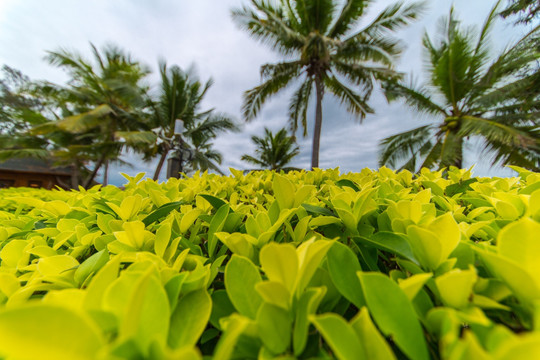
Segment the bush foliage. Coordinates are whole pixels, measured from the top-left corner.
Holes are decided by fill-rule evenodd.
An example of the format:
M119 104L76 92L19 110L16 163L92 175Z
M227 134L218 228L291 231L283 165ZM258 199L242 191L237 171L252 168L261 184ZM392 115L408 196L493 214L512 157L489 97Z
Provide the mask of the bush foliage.
M342 175L333 170L280 174L269 171L244 174L234 169L229 177L197 173L193 177L161 183L130 176L124 190L112 186L76 191L51 191L21 188L0 190L0 358L11 359L201 359L329 359L531 359L540 353L540 179L540 175L517 167L519 178L473 178L469 170L398 172L383 168L376 172L368 170Z

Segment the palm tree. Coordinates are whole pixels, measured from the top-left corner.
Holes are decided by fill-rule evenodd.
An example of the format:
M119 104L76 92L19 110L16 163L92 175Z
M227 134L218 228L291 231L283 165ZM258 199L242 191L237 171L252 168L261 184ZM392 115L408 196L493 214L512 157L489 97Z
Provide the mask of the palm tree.
M296 144L294 136L288 136L286 129L281 129L274 135L269 129L265 128L265 132L264 137L252 136L252 141L257 147L255 150L255 157L246 154L241 157L242 160L261 167L262 168L268 168L272 170L279 170L285 168L288 163L297 155L299 154L299 148Z
M80 183L81 177L90 172L83 165L93 158L88 153L89 138L82 138L62 130L56 126L45 125L50 123L50 116L54 116L57 102L52 95L58 95L46 90L38 83L32 81L18 70L5 66L1 69L5 77L0 80L0 162L13 158L34 158L50 160L56 165L70 167L72 171L71 188L77 188ZM36 131L39 127L40 131Z
M391 67L401 51L400 42L390 35L397 29L415 19L421 8L419 4L405 5L398 3L388 7L366 26L358 30L358 24L372 2L368 0L321 0L317 1L295 0L279 0L274 2L251 0L251 5L233 11L233 18L255 38L268 44L287 59L275 64L266 64L261 67L262 84L246 92L244 96L243 115L246 121L255 118L264 102L269 98L295 81L300 82L290 101L289 109L290 127L294 134L300 122L307 136L307 109L314 87L316 103L311 168L319 167L319 147L322 122L322 102L325 91L329 91L354 114L362 121L366 114L374 112L367 103L375 82L399 76ZM352 90L351 85L359 88L359 92Z
M491 11L479 33L469 30L461 29L453 11L441 21L440 42L434 43L428 34L424 34L423 43L427 59L426 66L428 81L421 87L395 82L387 84L386 93L389 100L399 98L405 100L406 104L433 119L433 123L402 133L388 137L381 142L380 164L392 166L404 161L402 168L416 170L418 163L427 168L453 166L462 167L464 145L471 136L480 136L484 142L484 151L494 156L492 164L500 163L517 165L538 170L540 149L538 119L540 104L538 88L534 89L534 83L538 84L538 73L519 78L520 72L530 64L538 59L537 47L531 45L530 41L538 28L507 48L495 58L491 58L488 46L488 35L497 16L498 3Z
M90 185L98 171L104 164L107 169L109 161L117 161L123 149L129 147L139 152L144 151L144 146L155 143L156 137L151 130L148 120L149 115L145 113L147 89L141 84L149 71L116 46L107 46L101 52L91 43L94 62L90 62L75 52L63 50L48 53L47 59L50 63L67 71L70 76L68 85L63 87L52 84L48 85L53 90L63 94L63 101L59 106L62 110L62 120L49 124L82 137L93 139L89 150L96 154L94 169L85 182L85 187ZM106 183L106 170L103 183Z
M185 72L177 66L167 67L166 63L162 61L159 66L160 70L161 82L158 96L152 103L153 112L152 119L152 126L158 130L159 141L154 148L154 153L160 154L160 158L154 174L154 180L158 179L165 159L171 148L171 140L174 135L175 119L183 120L185 130L182 136L185 145L193 151L193 161L191 165L193 169L205 170L210 168L220 172L215 162L221 163L221 155L211 148L210 140L214 138L221 132L229 130L236 131L238 129L235 123L228 115L214 112L214 109L200 111L201 104L206 93L213 83L211 79L203 85L191 71Z

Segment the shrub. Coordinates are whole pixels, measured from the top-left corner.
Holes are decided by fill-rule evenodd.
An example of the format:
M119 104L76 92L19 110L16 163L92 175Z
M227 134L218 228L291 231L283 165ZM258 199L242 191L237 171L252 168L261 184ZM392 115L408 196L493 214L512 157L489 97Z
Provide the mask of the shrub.
M369 170L342 175L333 170L280 174L269 171L244 174L234 169L229 177L197 173L193 177L161 183L130 176L124 190L112 186L76 191L25 189L0 189L0 356L9 359L198 359L205 355L217 359L331 358L346 359L532 359L540 353L539 321L540 317L540 175L517 167L519 178L473 178L469 170L402 172L381 168L377 173Z

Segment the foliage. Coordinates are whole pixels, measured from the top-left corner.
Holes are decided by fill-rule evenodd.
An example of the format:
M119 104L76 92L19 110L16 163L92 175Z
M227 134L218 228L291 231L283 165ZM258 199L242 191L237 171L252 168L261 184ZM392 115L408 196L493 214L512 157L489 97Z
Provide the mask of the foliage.
M74 134L77 138L84 139L89 143L80 145L73 151L93 154L94 168L90 175L85 181L84 186L89 186L100 168L104 165L107 167L110 161L118 161L123 149L129 148L137 152L145 152L147 147L156 142L156 136L151 130L145 108L147 104L146 97L146 89L142 82L148 73L147 69L123 50L111 45L105 47L100 51L91 43L93 61L89 61L76 52L63 49L48 52L47 60L53 65L65 70L70 78L66 87L48 83L43 84L43 90L54 95L58 107L61 111L60 120L55 120L33 129L34 133L43 135L60 130Z
M422 167L439 168L454 165L461 168L468 138L479 137L483 140L484 156L491 156L492 164L512 164L536 170L540 169L540 137L538 132L540 102L539 71L527 71L529 66L534 67L539 57L538 27L507 48L499 56L491 57L488 45L489 34L497 15L498 3L491 11L479 33L461 27L451 8L449 17L441 19L440 33L436 43L426 32L423 40L426 62L427 83L419 87L401 82L391 82L386 85L387 100L404 99L407 105L420 112L428 115L432 123L388 137L381 142L380 164L415 170Z
M75 136L67 131L53 126L46 125L52 118L56 118L57 102L55 98L58 94L46 90L16 69L4 66L3 71L4 77L0 81L0 162L13 158L35 158L52 160L53 165L65 166L72 169L72 179L71 184L62 184L66 187L77 187L79 183L79 178L85 176L88 172L83 163L92 159L92 154L85 150L90 143L88 137ZM43 133L33 133L34 128L41 128L48 127L47 131Z
M400 42L392 36L395 30L413 21L422 7L416 3L408 5L397 3L389 6L380 13L366 26L359 28L359 24L372 2L364 0L349 0L345 1L327 0L314 1L294 0L281 0L274 2L251 0L249 5L233 11L233 17L242 28L255 38L268 44L287 59L276 64L266 64L261 67L262 84L244 93L243 117L248 121L256 117L262 105L272 96L295 82L300 82L290 100L289 119L291 129L294 134L300 125L307 136L307 108L315 87L316 106L312 156L312 169L319 166L319 145L322 120L322 98L326 91L331 93L353 114L358 116L360 120L373 111L367 103L376 82L400 76L393 68L393 64L402 50Z
M159 140L151 154L159 154L160 158L154 174L154 180L158 179L164 161L171 148L171 140L174 135L175 119L183 120L185 132L181 135L185 146L193 152L193 159L190 165L191 170L204 170L211 169L220 171L217 165L221 163L221 154L214 150L210 141L221 132L229 130L236 131L237 127L233 120L227 114L215 113L214 109L203 111L200 108L207 91L212 84L212 79L202 84L191 70L186 72L177 66L168 67L165 62L161 62L159 67L161 79L159 93L151 103L152 110L152 127L158 129Z
M540 220L540 174L517 168L518 178L473 178L470 171L451 168L447 172L423 170L418 174L383 169L342 175L337 170L293 171L283 176L271 171L248 173L231 169L231 177L201 174L160 184L142 179L143 173L129 178L124 190L111 186L75 191L51 191L23 188L0 189L0 357L12 359L97 359L201 359L202 355L220 359L330 358L345 359L533 359L540 349L538 330L540 290L538 271Z
M509 0L506 8L502 11L501 11L500 15L506 18L510 16L517 15L519 17L516 23L530 23L536 18L540 15L540 3L535 0Z
M255 150L255 157L246 154L242 156L242 160L252 164L257 165L264 169L279 170L285 168L288 163L297 155L299 154L299 148L296 144L294 136L288 136L286 129L280 129L275 135L265 127L265 137L252 136L252 141L257 147Z

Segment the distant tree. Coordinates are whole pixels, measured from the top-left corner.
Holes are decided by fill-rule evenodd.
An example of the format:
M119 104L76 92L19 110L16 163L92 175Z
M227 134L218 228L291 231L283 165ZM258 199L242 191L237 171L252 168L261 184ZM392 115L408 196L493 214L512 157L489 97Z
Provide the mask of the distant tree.
M118 161L123 149L130 148L138 152L146 152L146 148L156 142L156 135L151 131L148 112L146 111L147 101L147 89L142 82L148 73L147 69L117 46L105 46L101 52L92 44L93 62L86 60L78 53L65 50L48 52L47 60L53 65L65 70L70 77L67 86L49 84L48 91L60 94L61 101L58 105L62 110L62 119L49 124L37 131L50 130L54 127L90 139L92 143L85 147L89 153L95 154L94 167L83 186L89 186L100 168L105 165L105 183L109 161Z
M158 96L152 102L152 127L158 129L158 142L153 149L153 154L159 154L160 158L154 174L154 181L158 178L167 155L171 150L171 140L174 135L175 119L181 119L184 124L184 132L182 136L185 146L193 151L192 163L187 165L192 169L212 169L220 171L216 164L221 163L221 156L217 151L213 150L211 141L220 133L229 130L237 132L238 128L232 118L225 114L216 113L214 109L202 111L201 106L204 96L212 84L211 79L203 85L191 71L185 72L177 66L167 67L166 62L161 62L159 67L161 80Z
M509 0L507 3L507 7L499 14L505 18L516 15L518 16L516 23L523 23L527 24L532 22L536 18L540 17L540 1L536 0Z
M538 73L518 77L524 68L537 61L539 53L531 43L534 39L535 30L508 47L495 58L490 55L488 39L492 26L497 17L497 4L491 11L479 33L461 28L452 8L448 17L442 18L438 43L434 43L428 34L424 34L423 43L427 59L426 73L428 80L422 87L397 82L387 83L386 94L389 100L404 99L407 105L422 113L429 115L433 123L386 138L381 142L380 165L395 166L404 162L403 168L415 170L421 167L433 168L453 165L459 167L463 165L464 146L470 137L477 136L483 139L485 155L492 155L492 163L513 164L536 170L540 167L540 148L539 131L540 97L538 89L534 84L538 84Z
M88 173L84 165L88 157L78 150L85 144L89 144L87 140L76 137L69 133L58 128L49 129L43 134L33 133L34 129L50 122L54 113L50 94L41 90L40 86L16 69L4 66L2 70L3 76L0 80L0 162L14 158L35 158L52 160L53 165L64 166L70 166L72 173L71 184L64 184L75 188L80 184L81 177Z
M246 154L241 157L242 160L255 165L273 170L277 170L284 169L299 152L299 148L296 144L295 138L293 136L289 136L286 129L281 129L274 135L269 129L265 128L265 132L264 137L252 136L252 142L256 144L255 156L251 156Z
M233 11L233 18L254 37L267 44L284 56L287 60L274 64L266 64L261 67L262 84L246 92L244 96L243 115L246 121L255 118L264 102L296 80L301 83L292 96L289 107L290 128L294 133L300 124L307 136L307 108L315 88L315 123L312 148L312 168L319 167L319 152L322 121L322 102L325 92L331 93L344 104L349 112L358 116L360 120L373 111L367 103L375 83L400 76L392 67L401 51L400 41L390 36L399 28L417 18L421 6L415 3L406 6L402 3L393 4L381 12L366 26L359 28L359 24L372 1L364 0L325 0L315 1L293 0L279 0L271 2L262 0L250 0L251 5Z

